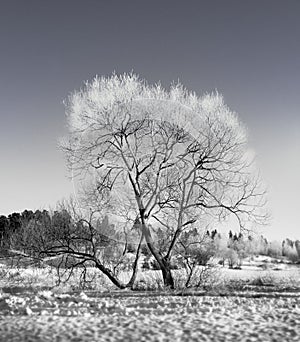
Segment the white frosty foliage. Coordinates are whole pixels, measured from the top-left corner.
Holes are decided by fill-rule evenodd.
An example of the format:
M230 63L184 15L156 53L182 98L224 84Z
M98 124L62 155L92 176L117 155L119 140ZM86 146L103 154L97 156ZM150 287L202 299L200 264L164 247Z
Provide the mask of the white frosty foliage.
M236 116L224 103L223 98L219 93L207 94L199 98L195 93L187 91L181 84L172 85L169 91L162 88L160 84L153 85L149 85L134 74L124 74L120 76L114 75L110 77L96 77L90 82L86 82L84 87L79 91L73 93L66 102L69 126L72 131L82 132L88 129L109 130L111 131L120 129L130 119L140 120L144 118L161 121L166 121L175 124L183 128L196 138L201 130L205 131L208 119L212 122L217 122L221 125L234 130L238 128L241 134L241 128Z
M165 89L159 84L151 85L134 74L124 74L119 76L114 74L110 77L96 77L90 82L86 82L83 88L70 96L66 104L70 135L64 145L69 167L91 183L89 194L93 194L93 189L103 189L98 193L119 208L127 201L125 208L128 212L134 208L135 194L139 191L139 199L144 201L149 212L164 208L167 212L165 201L169 201L169 208L178 212L187 216L191 222L196 220L195 207L202 216L203 207L214 213L218 220L223 219L230 213L236 215L241 226L241 216L248 218L255 215L250 206L259 207L258 203L261 193L257 191L259 183L250 173L250 161L253 155L248 150L246 129L241 125L236 114L225 105L223 97L217 92L201 96L189 91L180 84L173 84L169 89ZM129 177L136 180L135 192L130 186ZM181 198L182 206L178 204L172 198ZM128 215L133 217L136 213Z

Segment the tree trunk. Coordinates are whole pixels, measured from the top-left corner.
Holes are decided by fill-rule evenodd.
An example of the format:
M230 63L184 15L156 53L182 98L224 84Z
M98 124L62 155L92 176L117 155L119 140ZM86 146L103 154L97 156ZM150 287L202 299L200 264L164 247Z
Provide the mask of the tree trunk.
M99 262L95 262L97 268L107 276L113 284L117 286L120 289L125 289L126 287L126 285L119 281L112 273L109 269L105 267L101 264Z
M144 236L142 233L139 243L138 248L137 248L135 260L133 266L133 272L131 278L126 286L128 288L132 289L136 279L138 271L138 263L141 251L142 242L144 238Z
M168 288L173 289L175 288L174 280L172 274L169 262L164 260L164 258L162 258L162 259L164 266L162 267L161 268L164 284L164 286Z
M166 259L155 249L153 240L149 229L146 224L144 217L141 214L141 223L142 233L145 237L147 244L148 247L151 253L154 257L158 263L161 269L164 283L164 286L173 289L175 288L174 281L171 270L170 265L169 259Z
M194 268L190 265L188 264L187 266L189 271L188 272L187 280L186 280L185 284L185 288L188 288L189 285L192 277Z

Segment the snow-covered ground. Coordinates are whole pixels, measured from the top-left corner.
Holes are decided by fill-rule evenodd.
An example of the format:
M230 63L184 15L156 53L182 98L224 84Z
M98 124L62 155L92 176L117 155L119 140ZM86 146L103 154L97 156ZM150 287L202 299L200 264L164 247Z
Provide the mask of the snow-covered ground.
M63 295L55 295L48 291L39 293L34 296L5 296L0 301L0 307L5 315L0 315L0 341L7 341L299 341L300 335L300 302L297 294L292 297L264 298L256 298L204 296L200 297L196 296L183 297L177 296L120 296L94 298L83 293L77 296Z
M93 291L74 292L76 278L69 284L55 287L55 273L51 268L1 269L0 290L0 341L150 341L300 341L300 267L265 257L260 256L249 260L245 260L241 270L218 266L214 275L215 286L209 290L190 290L182 292L148 292L116 291L97 271ZM140 274L140 282L160 283L160 271L147 271ZM175 270L173 275L179 279L182 271ZM129 274L124 273L124 281ZM38 290L49 287L47 290Z

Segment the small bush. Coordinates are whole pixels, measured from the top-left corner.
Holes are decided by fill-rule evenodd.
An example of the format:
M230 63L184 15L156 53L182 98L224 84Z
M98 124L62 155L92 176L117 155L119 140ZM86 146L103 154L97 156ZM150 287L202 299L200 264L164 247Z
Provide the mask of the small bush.
M287 253L285 254L288 260L289 260L294 263L296 263L300 260L298 254L296 250L293 250L291 249L285 252Z
M237 252L234 250L229 248L226 252L225 255L225 257L228 261L229 268L232 269L236 264L237 266L237 264L239 260Z
M249 285L258 286L274 286L276 285L273 277L269 275L264 275L266 276L258 276L250 281L249 284Z
M141 248L141 252L144 256L148 257L146 256L151 256L151 253L148 248L146 244L143 244Z
M127 248L127 252L130 253L135 253L136 251L136 246L134 244L130 243L128 243Z
M145 272L142 277L137 280L133 288L133 290L140 291L152 291L163 290L164 288L163 280L161 274L161 272L153 271L148 271L150 272Z
M151 268L151 261L149 256L147 257L145 257L142 265L142 269L145 270L150 270Z
M0 278L3 279L8 277L9 271L5 268L0 268Z
M232 268L232 269L237 270L242 270L242 267L238 265L233 267Z
M160 267L157 261L157 259L156 261L155 259L151 261L150 266L151 264L151 269L154 270L160 270Z

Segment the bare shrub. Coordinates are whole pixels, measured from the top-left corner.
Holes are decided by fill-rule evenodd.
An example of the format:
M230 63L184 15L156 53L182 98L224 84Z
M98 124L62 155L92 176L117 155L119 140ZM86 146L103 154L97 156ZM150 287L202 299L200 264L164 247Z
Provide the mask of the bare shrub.
M225 258L228 262L229 268L234 268L234 266L238 265L239 261L239 257L237 251L233 249L229 248L226 251L224 256Z
M133 289L135 290L144 291L157 291L166 290L169 288L166 288L164 284L163 279L160 272L154 270L152 271L148 271L141 273L135 284Z
M270 274L265 274L263 275L259 275L251 280L249 283L249 285L258 286L274 286L276 285L276 281L274 277Z
M298 262L300 259L297 250L295 246L286 245L283 247L283 251L284 257L285 255L287 259L294 263Z

